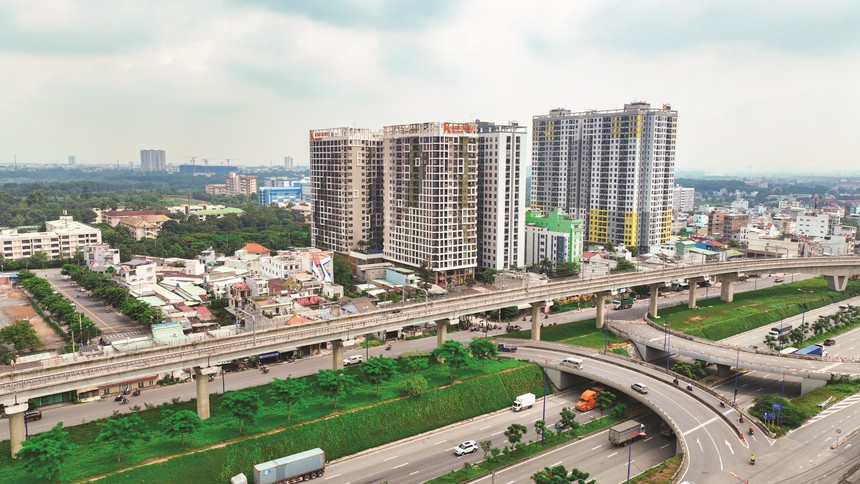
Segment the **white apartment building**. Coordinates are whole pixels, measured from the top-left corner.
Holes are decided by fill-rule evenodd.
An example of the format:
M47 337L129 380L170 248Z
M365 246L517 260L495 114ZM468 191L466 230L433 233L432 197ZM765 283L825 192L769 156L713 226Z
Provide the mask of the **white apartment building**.
M333 283L333 251L322 250L313 248L308 248L291 251L279 251L277 255L259 258L259 274L266 279L287 279L291 274L302 272L313 274L319 281Z
M310 160L312 221L311 242L312 246L345 254L359 247L359 242L363 241L375 247L382 247L383 225L383 202L382 133L376 130L352 128L335 128L310 131Z
M97 270L97 268L106 268L110 266L115 266L120 264L120 256L119 249L113 249L107 244L95 244L83 248L83 255L86 266L91 270Z
M159 171L162 172L167 171L165 152L164 150L145 149L140 151L140 162L141 170L147 172Z
M525 188L525 171L522 166L521 157L526 135L525 127L512 122L508 125L499 125L481 121L477 126L478 134L478 183L477 188L478 204L477 209L478 267L488 269L505 270L515 266L522 267L524 262Z
M15 260L28 258L39 252L45 253L49 259L55 259L72 256L87 246L101 243L101 231L97 229L76 221L70 216L60 216L59 220L46 222L46 231L33 233L18 233L16 229L6 229L0 230L0 243L3 258L7 260Z
M798 214L796 221L796 234L798 235L816 237L823 237L830 234L830 215L823 213L810 213L806 214Z
M117 267L113 274L113 280L120 285L127 288L134 293L141 294L148 292L149 286L157 284L156 268L157 266L155 261L136 259L128 262Z
M426 282L441 284L463 283L473 275L477 262L477 223L478 145L477 126L473 123L426 122L384 127L384 178L385 196L384 253L387 260L416 270L424 264L433 271L435 280Z
M664 243L670 236L672 219L677 123L677 111L667 104L657 109L644 102L633 102L618 110L573 113L565 108L554 109L548 114L533 117L533 159L531 201L533 205L546 211L559 207L573 218L586 220L586 240L595 243L609 242L646 249Z
M255 198L257 191L257 179L255 176L247 175L241 175L234 172L230 172L225 177L225 185L227 195L244 195L250 198Z
M674 212L684 212L689 213L694 211L695 192L695 188L685 188L679 185L676 185L673 191L673 208Z

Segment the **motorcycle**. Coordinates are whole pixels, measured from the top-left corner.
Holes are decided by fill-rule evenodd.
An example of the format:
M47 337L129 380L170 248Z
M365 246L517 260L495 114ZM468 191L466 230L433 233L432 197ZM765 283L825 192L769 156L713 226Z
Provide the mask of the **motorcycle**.
M128 399L123 397L121 401L118 403L121 405L128 404L129 402L129 400Z
M742 414L739 414L738 420L740 424L744 423L744 419Z
M261 371L265 374L267 374L269 372L269 368L267 366L263 366L262 368L261 366Z
M721 401L719 403L721 408L725 408L726 406L725 402Z
M120 402L122 401L124 397L120 394L121 395L117 395L114 399L114 402Z
M677 385L679 384L679 380L676 378L674 378L673 381L674 384Z
M693 391L693 386L691 384L687 384L686 389L691 392Z
M390 344L388 344L385 348L386 351L390 351L392 349L392 345Z
M139 389L135 389L132 393L131 395L134 396L138 396L140 395L140 391Z
M756 457L752 456L750 458L750 463L751 465L755 465L755 458Z
M749 433L751 436L754 435L754 428L755 427L751 426L749 428Z

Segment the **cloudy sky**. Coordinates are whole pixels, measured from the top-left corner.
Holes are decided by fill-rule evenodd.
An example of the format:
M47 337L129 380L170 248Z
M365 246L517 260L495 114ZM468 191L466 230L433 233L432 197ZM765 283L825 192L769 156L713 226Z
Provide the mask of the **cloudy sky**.
M633 100L672 104L679 113L677 168L715 173L760 172L860 172L860 164L848 148L857 131L860 65L860 2L850 1L516 1L501 0L353 1L121 1L0 1L0 162L55 162L76 154L79 163L138 162L141 148L166 149L169 163L183 163L191 156L243 164L279 164L290 154L301 164L307 164L309 129L344 126L371 127L423 121L514 120L531 125L531 117L561 106L575 111L618 108Z

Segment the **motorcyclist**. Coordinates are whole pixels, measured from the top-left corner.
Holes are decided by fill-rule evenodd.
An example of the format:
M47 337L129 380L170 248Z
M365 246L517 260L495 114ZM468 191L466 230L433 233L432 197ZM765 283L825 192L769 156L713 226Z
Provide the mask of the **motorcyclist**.
M750 463L754 465L755 463L755 456L751 454L750 457Z
M754 428L755 427L751 426L750 425L749 430L750 435L753 435L754 433Z

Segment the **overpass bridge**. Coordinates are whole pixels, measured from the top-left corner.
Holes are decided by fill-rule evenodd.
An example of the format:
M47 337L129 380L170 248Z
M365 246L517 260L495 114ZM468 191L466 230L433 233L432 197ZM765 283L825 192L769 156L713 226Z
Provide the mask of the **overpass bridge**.
M169 345L110 356L78 356L71 362L49 366L16 370L0 375L0 400L9 416L12 454L16 453L24 436L23 416L28 399L110 382L127 380L191 367L199 377L204 369L224 361L323 342L331 342L333 349L333 367L340 368L343 357L343 341L359 335L400 329L404 327L432 322L438 325L437 339L440 343L445 340L447 326L468 315L522 305L531 305L532 339L540 340L541 310L553 299L592 293L597 293L597 326L603 327L606 297L618 289L643 285L652 286L650 314L656 315L659 289L674 280L683 279L694 282L710 276L722 280L721 300L732 301L735 278L739 275L768 272L796 272L824 275L832 289L844 290L849 276L860 273L860 257L817 257L813 258L746 260L697 265L646 272L624 273L589 279L568 279L537 286L527 286L446 298L395 308L382 309L294 327L274 328L193 343ZM209 418L208 378L195 378L197 387L197 412L202 419ZM695 307L696 284L690 283L690 306Z

